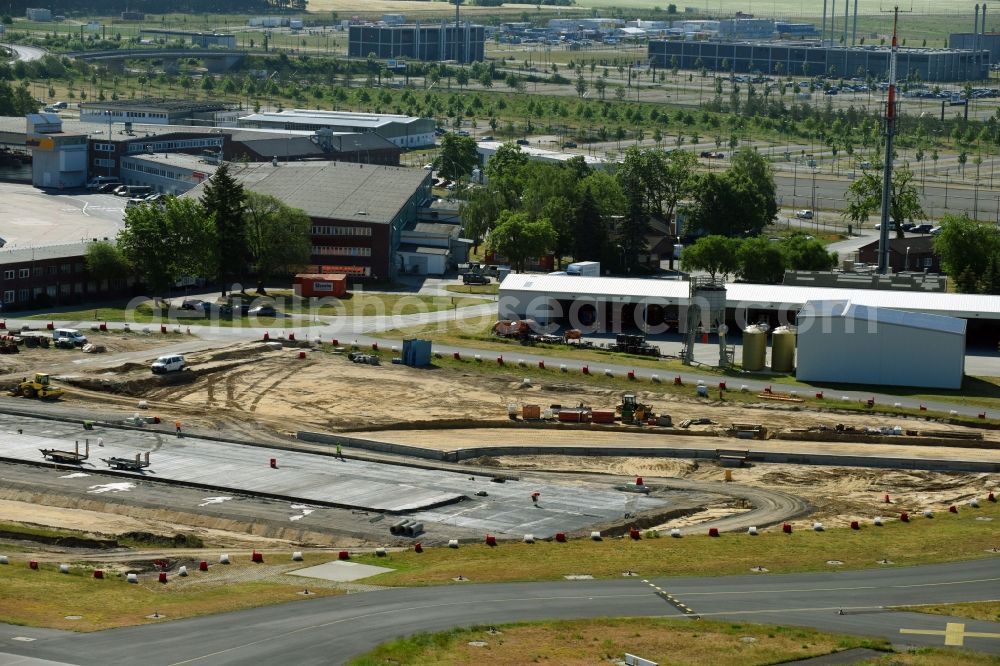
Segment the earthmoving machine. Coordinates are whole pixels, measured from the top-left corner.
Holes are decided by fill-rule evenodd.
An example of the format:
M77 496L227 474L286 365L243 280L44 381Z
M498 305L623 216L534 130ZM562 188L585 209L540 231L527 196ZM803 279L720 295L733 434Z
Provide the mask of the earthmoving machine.
M655 416L652 407L638 402L634 393L625 393L622 397L622 403L616 408L621 415L621 423L640 424L644 423L649 418Z
M50 375L46 373L36 373L32 379L23 379L15 385L11 391L11 395L16 396L21 396L29 398L50 399L56 399L65 394L62 388L52 385L50 381Z
M76 464L80 464L89 458L89 440L84 441L86 445L84 454L79 453L79 442L75 441L75 447L74 451L68 451L53 449L39 449L43 456L55 463Z
M150 454L147 450L143 460L138 452L134 459L118 457L113 457L102 459L109 467L118 470L138 472L150 465L149 458Z

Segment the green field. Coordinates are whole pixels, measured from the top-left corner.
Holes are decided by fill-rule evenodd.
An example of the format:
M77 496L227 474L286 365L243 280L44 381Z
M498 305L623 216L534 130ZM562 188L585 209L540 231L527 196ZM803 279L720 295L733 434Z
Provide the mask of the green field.
M391 567L396 570L367 579L370 583L397 586L454 584L453 579L461 575L475 583L556 580L568 574L589 574L596 578L618 578L628 569L643 577L666 576L704 576L750 574L752 566L763 566L773 573L832 570L827 560L841 560L848 569L880 568L879 560L885 559L902 566L969 559L997 558L986 551L997 544L994 523L975 519L982 516L1000 520L1000 509L996 503L983 502L981 509L961 507L958 514L938 513L932 519L916 516L908 523L887 517L885 526L877 527L866 521L858 531L840 527L822 532L801 529L787 535L773 527L756 536L731 532L714 539L702 533L681 538L606 539L599 542L579 538L568 542L502 543L494 548L481 544L462 545L459 549L429 548L422 552L391 552L386 557L358 556L357 561ZM871 515L880 515L885 508L873 500ZM893 513L908 509L902 506L893 506Z
M480 626L454 629L432 634L419 634L387 643L350 662L350 666L443 666L447 664L487 663L500 666L519 666L530 663L559 664L590 664L613 663L627 651L662 664L753 666L780 663L822 655L841 650L859 647L889 650L887 641L838 635L800 628L703 620L694 625L688 620L657 618L599 618L599 619L508 624L493 628Z

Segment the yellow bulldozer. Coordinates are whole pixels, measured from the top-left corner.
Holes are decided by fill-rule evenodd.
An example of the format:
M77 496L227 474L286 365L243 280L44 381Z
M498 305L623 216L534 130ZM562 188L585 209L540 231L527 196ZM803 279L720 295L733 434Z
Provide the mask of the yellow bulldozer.
M21 396L29 398L50 399L60 398L64 394L64 390L60 387L52 385L50 381L50 375L45 373L37 373L30 379L24 378L14 386L11 391L11 395L16 396Z

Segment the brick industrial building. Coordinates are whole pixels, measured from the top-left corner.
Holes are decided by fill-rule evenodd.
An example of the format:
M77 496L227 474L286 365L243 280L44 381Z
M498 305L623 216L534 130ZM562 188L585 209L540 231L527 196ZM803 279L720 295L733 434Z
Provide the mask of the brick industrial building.
M354 277L385 279L394 277L399 269L398 253L404 227L416 220L418 207L430 198L431 174L425 170L336 162L290 162L274 166L268 163L260 164L234 165L233 175L247 190L274 196L288 205L305 211L312 221L312 255L306 273L341 273ZM204 188L202 183L184 196L199 198Z
M9 250L0 250L0 292L4 311L32 309L45 307L77 304L85 301L128 296L136 281L131 277L116 279L96 279L87 272L85 258L88 242Z

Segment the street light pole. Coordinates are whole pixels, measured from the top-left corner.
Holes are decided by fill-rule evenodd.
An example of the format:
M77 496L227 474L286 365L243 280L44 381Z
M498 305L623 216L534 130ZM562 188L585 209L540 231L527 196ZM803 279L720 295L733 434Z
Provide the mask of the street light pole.
M911 247L907 245L906 250L904 267L904 271L909 271L909 258Z

